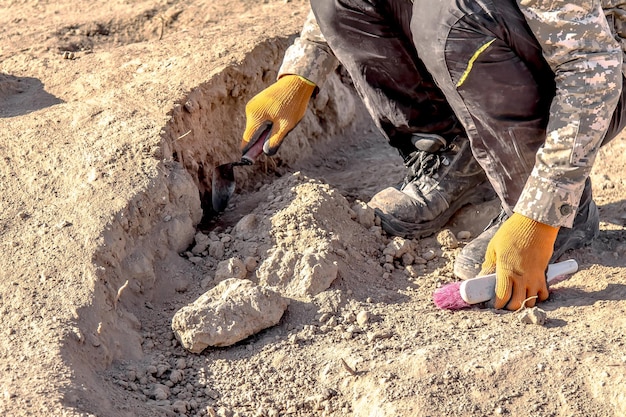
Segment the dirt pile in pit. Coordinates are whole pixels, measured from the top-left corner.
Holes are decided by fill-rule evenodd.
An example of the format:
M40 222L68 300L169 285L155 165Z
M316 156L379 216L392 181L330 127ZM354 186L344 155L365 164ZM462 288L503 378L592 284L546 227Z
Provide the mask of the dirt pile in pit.
M290 351L313 344L325 335L337 341L359 340L373 346L379 341L397 337L397 332L381 319L373 307L372 296L383 296L386 304L400 302L407 297L393 289L399 283L391 274L398 273L400 282L416 281L430 260L432 267L446 261L435 254L442 250L433 239L422 242L384 236L371 208L357 200L350 203L339 191L317 180L297 172L276 180L255 192L259 204L236 224L221 231L197 232L194 245L182 257L179 280L168 293L156 298L139 316L144 326L142 330L144 357L139 361L123 361L108 374L106 379L127 390L129 398L122 410L139 415L170 412L202 416L220 415L259 416L288 414L302 417L320 412L324 415L335 412L351 413L353 405L335 386L344 373L357 375L356 371L339 361L324 360L328 380L312 390L306 368L296 363L300 360L280 351ZM290 299L290 304L280 324L228 348L206 348L202 355L195 355L182 348L169 327L173 315L200 295L232 277L219 271L220 266L235 259L247 269L232 272L240 279L246 279L279 292ZM223 370L217 375L212 365L217 354L241 356L244 351L247 363L244 369ZM280 355L271 360L274 367L284 360L287 369L266 380L262 356ZM286 377L291 388L287 391L277 390L268 402L268 394ZM233 391L232 380L247 381L241 390Z

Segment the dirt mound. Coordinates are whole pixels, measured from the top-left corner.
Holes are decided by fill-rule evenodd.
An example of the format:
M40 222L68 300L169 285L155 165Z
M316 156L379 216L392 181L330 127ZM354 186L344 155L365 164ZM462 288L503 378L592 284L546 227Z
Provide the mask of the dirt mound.
M115 0L99 4L83 1L11 1L0 6L0 146L1 256L0 261L0 412L7 416L276 416L553 415L615 416L626 415L626 359L623 336L626 291L625 142L621 137L601 151L592 178L602 221L600 237L588 247L566 254L580 262L580 271L554 288L550 300L540 305L548 315L545 326L522 324L517 315L476 308L454 312L438 310L432 302L433 290L454 280L451 264L466 238L453 245L436 236L419 240L395 239L383 233L365 204L379 189L402 181L401 159L375 131L344 74L334 74L275 157L263 157L253 166L236 168L237 189L226 211L218 216L209 209L212 167L238 159L245 102L274 79L283 53L300 28L309 6L307 1L200 0L163 2ZM229 347L210 347L195 355L182 348L170 328L174 314L220 282L219 264L235 256L246 265L246 278L281 291L291 302L279 323ZM477 235L498 209L497 202L465 207L446 227L448 236ZM204 236L208 247L193 251Z

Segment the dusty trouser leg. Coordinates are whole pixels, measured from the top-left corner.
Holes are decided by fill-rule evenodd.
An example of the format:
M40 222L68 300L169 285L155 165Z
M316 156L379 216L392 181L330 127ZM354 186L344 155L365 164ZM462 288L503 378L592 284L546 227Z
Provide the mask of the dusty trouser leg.
M480 270L487 245L501 223L510 215L533 168L537 150L544 142L550 104L555 93L554 75L542 56L540 48L513 0L503 0L496 2L484 2L443 0L439 2L415 0L414 6L422 12L414 15L412 24L416 48L466 128L476 158L485 170L502 203L503 213L487 230L462 250L455 263L455 273L463 278L475 276ZM591 196L591 185L588 181L573 228L562 228L555 244L555 255L562 254L565 250L581 246L594 238L598 232L598 213ZM614 130L618 130L623 121L617 121L612 125Z
M317 0L311 2L312 9L329 46L350 75L357 91L373 119L392 145L398 149L410 171L401 190L391 187L376 195L370 202L381 218L385 230L391 234L409 236L422 236L432 233L440 227L463 205L474 200L481 201L491 193L479 190L478 185L486 183L486 177L472 156L466 136L457 118L415 52L410 33L411 0L366 1L362 0Z

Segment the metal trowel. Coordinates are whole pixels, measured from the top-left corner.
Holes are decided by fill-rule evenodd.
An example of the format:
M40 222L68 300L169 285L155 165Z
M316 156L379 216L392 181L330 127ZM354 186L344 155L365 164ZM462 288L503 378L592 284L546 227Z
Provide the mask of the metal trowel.
M212 186L212 205L214 210L218 213L224 211L228 204L230 198L234 192L236 185L234 171L234 167L254 164L255 160L263 153L263 149L264 143L271 130L271 125L264 128L258 138L242 157L240 161L232 162L218 166L213 169Z

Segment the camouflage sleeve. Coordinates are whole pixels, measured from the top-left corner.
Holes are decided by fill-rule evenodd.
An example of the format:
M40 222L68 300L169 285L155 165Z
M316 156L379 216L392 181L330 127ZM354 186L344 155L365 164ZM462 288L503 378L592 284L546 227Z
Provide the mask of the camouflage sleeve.
M291 74L297 74L313 82L318 86L322 85L328 76L337 66L338 62L330 49L323 36L312 12L310 12L304 25L301 34L287 50L278 74L279 79L282 75Z
M622 52L612 33L599 1L587 0L573 2L562 0L517 0L520 8L543 50L545 58L555 73L557 92L551 106L545 145L538 151L534 168L517 203L514 211L540 222L554 226L572 226L586 179L590 173L595 157L619 99L622 86Z

